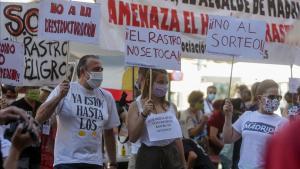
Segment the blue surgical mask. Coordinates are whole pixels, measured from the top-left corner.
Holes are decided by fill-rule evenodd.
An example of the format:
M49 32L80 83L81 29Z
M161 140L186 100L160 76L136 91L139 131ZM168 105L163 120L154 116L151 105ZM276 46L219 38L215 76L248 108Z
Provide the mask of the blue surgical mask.
M208 94L207 98L209 101L213 101L214 100L216 95L214 94Z

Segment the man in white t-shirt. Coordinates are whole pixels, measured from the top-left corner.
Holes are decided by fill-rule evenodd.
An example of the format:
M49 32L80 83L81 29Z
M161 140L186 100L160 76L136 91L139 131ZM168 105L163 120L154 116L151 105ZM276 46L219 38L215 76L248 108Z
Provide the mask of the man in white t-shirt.
M208 116L210 116L212 114L213 110L213 105L212 107L213 100L214 100L216 96L217 88L214 86L211 86L207 87L207 96L204 101L204 114Z
M103 165L102 140L102 135L104 135L104 139L109 160L110 168L116 169L116 156L115 139L113 131L113 128L118 126L120 124L114 99L110 93L100 87L103 79L103 68L101 62L97 56L91 55L86 55L81 58L78 63L77 70L78 82L63 82L52 91L46 102L42 104L37 113L36 119L41 123L49 119L54 112L57 114L57 132L55 141L54 156L54 169L61 169L69 168L76 169L102 169Z

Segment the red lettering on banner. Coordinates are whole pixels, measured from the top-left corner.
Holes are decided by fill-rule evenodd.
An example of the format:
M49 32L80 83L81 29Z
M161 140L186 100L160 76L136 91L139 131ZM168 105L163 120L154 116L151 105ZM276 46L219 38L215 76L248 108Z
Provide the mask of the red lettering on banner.
M171 11L171 18L170 29L168 30L173 31L174 31L175 28L175 31L180 32L180 23L177 15L177 11L173 9Z
M209 20L208 15L209 14L201 14L201 24L202 28L201 31L201 35L207 35L208 27Z
M193 34L197 34L198 33L198 29L196 28L195 21L194 13L192 11L191 13L191 18L192 28L192 32Z
M161 29L164 30L168 31L169 27L167 24L168 16L168 8L161 8L161 12L163 13L163 16L161 24Z
M191 33L191 30L189 26L190 24L190 18L189 20L190 16L190 13L186 11L183 11L184 21L184 32L187 33Z
M154 5L151 9L150 22L150 28L155 28L160 29L159 24L158 14L158 10L156 6L155 8Z
M139 5L139 12L141 27L145 27L148 28L148 6Z
M127 2L125 5L123 1L120 1L119 6L119 25L123 25L123 21L124 17L123 19L124 15L126 18L126 25L130 25L130 12L129 5Z
M76 10L75 6L71 6L69 10L68 15L76 15Z
M131 5L132 19L132 25L138 27L140 26L140 24L138 20L137 19L137 15L138 17L137 13L138 5L133 3Z
M112 1L108 1L108 7L109 19L109 23L110 23L114 22L112 23L117 24L116 8L115 2L114 0L110 0Z

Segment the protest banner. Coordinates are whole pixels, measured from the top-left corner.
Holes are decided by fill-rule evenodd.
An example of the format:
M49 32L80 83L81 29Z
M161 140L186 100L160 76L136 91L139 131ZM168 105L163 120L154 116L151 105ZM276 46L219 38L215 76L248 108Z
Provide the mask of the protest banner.
M182 56L190 58L205 59L226 60L230 61L230 58L226 58L222 56L214 55L208 55L206 51L206 36L208 28L209 15L234 16L243 19L261 20L266 22L266 33L265 38L266 44L264 54L264 59L258 58L237 58L236 61L258 62L263 63L285 64L290 65L294 60L289 57L285 57L287 53L296 54L300 52L300 48L293 48L285 44L284 40L285 36L292 26L295 21L300 10L300 2L295 0L234 0L230 1L226 0L215 1L203 0L156 0L112 0L108 1L100 1L101 5L101 29L100 33L101 39L106 42L99 45L103 49L124 52L125 40L119 37L124 37L124 26L132 26L148 28L155 28L160 30L180 32L182 40L181 44L182 52Z
M24 54L23 56L24 49L23 45L21 43L11 42L13 41L0 40L0 82L3 84L11 85L16 86L22 85L23 81L24 67Z
M24 73L22 76L24 77L23 86L42 86L44 85L51 86L59 84L60 82L64 80L66 72L66 60L68 53L68 42L64 41L54 41L40 40L37 38L38 26L38 14L39 12L38 7L38 3L7 3L1 2L1 12L0 16L1 21L0 30L1 39L11 40L23 43L24 47Z
M206 39L206 51L209 53L226 55L233 56L254 57L263 58L265 45L265 38L266 26L265 22L261 21L251 20L245 20L237 19L232 17L216 16L209 16L209 26L208 33Z
M171 139L177 138L181 138L182 136L180 125L174 114L166 113L164 113L154 114L152 112L146 120L147 129L150 141L155 141Z
M297 90L300 86L300 78L289 78L289 92L292 93L298 93Z
M100 27L99 29L100 15L100 7L98 3L87 3L71 1L51 0L42 0L40 3L40 9L44 9L39 12L39 25L38 32L39 38L43 38L54 40L64 40L75 41L85 43L98 43L99 39L99 35Z
M134 27L127 27L126 32L126 48L125 61L126 65L133 66L147 67L149 68L162 69L181 70L181 39L180 34L176 32L164 31L154 29L150 29Z

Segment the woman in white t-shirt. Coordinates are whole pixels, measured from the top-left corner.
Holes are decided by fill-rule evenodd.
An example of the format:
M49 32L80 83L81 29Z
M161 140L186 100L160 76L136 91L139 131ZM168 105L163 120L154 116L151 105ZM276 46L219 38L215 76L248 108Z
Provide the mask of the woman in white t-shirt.
M271 80L263 80L259 85L256 92L259 105L258 111L246 111L232 126L232 105L230 101L226 100L223 108L225 113L225 122L223 130L223 136L224 142L229 144L235 142L242 136L242 143L240 153L239 169L260 169L264 167L263 157L266 145L266 142L270 136L272 136L287 120L273 113L279 108L279 103L282 98L279 94L279 86L275 81Z
M150 73L147 73L142 93L142 96L130 105L128 117L128 124L129 138L131 142L136 142L139 138L142 144L137 153L136 165L136 169L183 169L185 165L183 147L181 139L182 135L181 129L178 121L176 117L176 107L164 99L168 90L168 75L166 71L154 69L152 72L153 77L151 94L151 98L149 97Z

